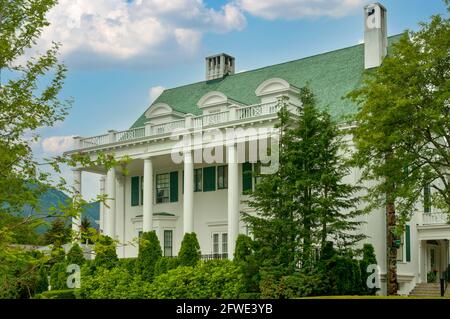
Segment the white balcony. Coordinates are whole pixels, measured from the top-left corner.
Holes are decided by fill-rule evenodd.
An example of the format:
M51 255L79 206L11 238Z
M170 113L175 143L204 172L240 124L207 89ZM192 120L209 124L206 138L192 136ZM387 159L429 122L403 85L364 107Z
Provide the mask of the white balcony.
M448 216L450 215L443 213L423 213L423 225L444 225L448 223Z
M183 119L155 125L148 123L144 126L123 131L110 131L106 134L90 137L82 138L78 138L78 142L75 146L75 150L90 149L105 145L131 141L159 136L172 133L177 130L188 129L196 129L196 130L213 126L227 126L227 123L234 124L241 122L246 122L259 121L263 119L271 119L276 118L281 106L280 102L276 101L269 103L265 103L241 107L232 107L227 111L197 116L187 116Z

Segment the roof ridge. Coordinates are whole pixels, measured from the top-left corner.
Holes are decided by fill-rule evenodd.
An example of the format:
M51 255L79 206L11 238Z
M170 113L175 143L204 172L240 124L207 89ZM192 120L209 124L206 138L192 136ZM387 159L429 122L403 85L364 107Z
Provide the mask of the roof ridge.
M318 57L319 56L337 52L348 49L354 48L362 45L365 43L360 43L354 45L333 50L312 55L305 57L300 58L279 63L274 64L265 66L250 70L244 71L229 75L226 75L223 79L230 77L234 77L240 75L244 73L248 73L257 71L272 67L278 66L312 58ZM170 88L163 91L167 91L176 89L193 85L197 85L201 83L206 83L210 81L215 81L213 80L201 80L203 81L198 81ZM387 37L388 39L396 37L404 34L405 32L396 34ZM156 99L152 104L156 102L159 99ZM214 80L220 80L219 78Z

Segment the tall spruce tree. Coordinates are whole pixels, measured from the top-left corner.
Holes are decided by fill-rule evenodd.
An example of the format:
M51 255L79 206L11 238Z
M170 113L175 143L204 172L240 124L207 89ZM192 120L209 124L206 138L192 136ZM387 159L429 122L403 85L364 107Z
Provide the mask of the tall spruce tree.
M271 175L260 175L260 181L248 201L248 205L256 210L256 215L244 214L243 218L249 225L256 241L256 252L263 263L263 267L279 270L278 275L285 275L294 272L300 264L303 271L310 271L314 267L315 249L319 249L329 240L333 240L341 247L348 247L365 236L356 232L359 223L357 218L362 212L356 208L358 201L356 194L359 188L343 182L343 178L348 174L350 169L347 165L345 155L346 145L343 140L341 131L331 119L328 113L317 110L315 96L306 86L300 90L300 99L302 103L298 116L293 116L284 105L279 112L280 150L278 171Z

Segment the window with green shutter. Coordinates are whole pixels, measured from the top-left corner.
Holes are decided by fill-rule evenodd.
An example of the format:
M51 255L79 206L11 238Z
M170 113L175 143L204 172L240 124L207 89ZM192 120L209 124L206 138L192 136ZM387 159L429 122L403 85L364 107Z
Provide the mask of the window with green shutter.
M170 173L170 202L177 202L178 200L178 171L175 171Z
M140 196L139 197L140 192L140 177L138 176L134 176L132 177L131 178L131 206L138 206L140 201L139 202Z
M242 180L243 194L247 194L251 192L252 190L252 163L247 162L242 164Z
M211 191L215 191L216 179L216 168L217 167L213 166L211 167L207 167L203 168L203 191L206 192Z
M411 250L410 233L410 226L408 225L406 225L405 234L406 258L406 262L410 262L411 260Z

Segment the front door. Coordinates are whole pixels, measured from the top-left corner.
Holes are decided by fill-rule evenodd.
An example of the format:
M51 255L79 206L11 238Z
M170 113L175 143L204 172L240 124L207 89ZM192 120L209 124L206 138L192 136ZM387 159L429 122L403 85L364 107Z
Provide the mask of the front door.
M228 253L228 237L226 232L216 232L212 233L212 254L216 256L223 255Z
M441 248L437 245L432 244L428 244L427 251L427 282L436 282L439 280L440 266L439 268L440 262L440 257L439 248ZM431 274L434 273L435 275Z

